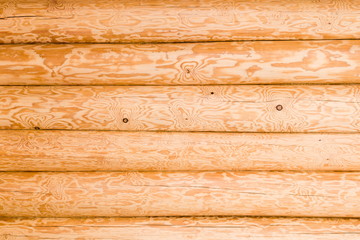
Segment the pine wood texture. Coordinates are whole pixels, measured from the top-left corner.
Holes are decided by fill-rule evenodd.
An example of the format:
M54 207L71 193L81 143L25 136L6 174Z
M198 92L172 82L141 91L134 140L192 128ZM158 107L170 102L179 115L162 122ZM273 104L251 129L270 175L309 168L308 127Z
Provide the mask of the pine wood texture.
M323 0L319 1L305 0L289 0L285 2L281 0L206 0L185 1L169 0L128 1L122 0L103 1L91 0L60 0L56 1L40 0L0 0L0 43L58 43L91 42L95 43L114 42L142 42L207 41L294 39L354 39L360 37L360 7L357 0Z
M0 172L0 215L6 217L75 217L92 216L96 217L135 216L194 216L215 215L224 216L228 215L247 216L292 216L315 217L360 217L360 177L359 173L291 172L165 172L132 172L128 173L120 172L72 172L61 173L41 172L32 173L28 172Z
M296 239L307 240L359 240L360 222L358 219L332 219L298 218L250 218L228 217L192 217L170 218L160 217L158 218L69 218L50 219L46 218L30 219L0 219L0 239L103 239L142 240L167 240L171 238L173 240L217 240L221 239L234 240L266 240L270 239L283 240L292 240Z
M0 0L0 240L31 239L216 240L220 239L293 240L360 240L360 50L360 0L132 0Z
M286 83L360 83L360 41L270 41L248 42L198 43L168 44L95 44L61 45L57 44L47 45L0 45L0 85L182 85L205 84L263 84Z
M89 131L39 131L33 130L27 131L1 130L0 135L0 171L202 171L259 170L301 170L334 171L360 171L360 134L355 134L258 134L210 133L125 132Z
M0 88L0 129L63 129L96 130L173 131L215 131L238 132L360 132L360 85L321 85L313 86L309 85L287 86L232 86L128 86L85 86L80 88L76 86L30 87L8 86Z

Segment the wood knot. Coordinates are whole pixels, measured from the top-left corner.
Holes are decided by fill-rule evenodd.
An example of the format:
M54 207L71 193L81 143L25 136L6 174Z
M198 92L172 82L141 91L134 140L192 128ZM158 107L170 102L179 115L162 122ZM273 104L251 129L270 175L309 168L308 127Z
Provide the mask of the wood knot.
M283 106L281 105L277 105L276 108L278 111L282 111L283 110Z
M213 92L209 93L212 95L215 93Z
M40 127L36 126L33 128L36 130L40 130Z
M125 123L127 123L129 121L128 118L123 118L122 122L123 121Z

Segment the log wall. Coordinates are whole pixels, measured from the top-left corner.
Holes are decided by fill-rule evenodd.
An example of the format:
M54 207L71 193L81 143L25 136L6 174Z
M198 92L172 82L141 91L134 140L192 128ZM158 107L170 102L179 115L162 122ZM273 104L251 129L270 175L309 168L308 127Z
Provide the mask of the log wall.
M183 0L114 0L108 1L86 0L0 0L0 240L19 239L56 239L197 240L234 239L317 240L359 240L360 216L360 6L358 0Z

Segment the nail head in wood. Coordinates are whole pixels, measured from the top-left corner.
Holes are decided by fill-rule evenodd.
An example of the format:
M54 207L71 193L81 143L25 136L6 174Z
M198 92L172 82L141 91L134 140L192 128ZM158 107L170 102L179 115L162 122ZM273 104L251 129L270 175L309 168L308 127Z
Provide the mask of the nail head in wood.
M278 105L277 104L276 109L279 111L283 110L283 106L282 105Z

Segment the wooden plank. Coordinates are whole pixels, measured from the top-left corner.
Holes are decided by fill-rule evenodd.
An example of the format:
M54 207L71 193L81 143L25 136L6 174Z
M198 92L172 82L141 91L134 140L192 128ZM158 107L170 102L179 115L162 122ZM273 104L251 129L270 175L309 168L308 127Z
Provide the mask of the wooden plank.
M114 0L110 1L82 0L53 1L43 0L0 0L0 43L40 43L51 42L62 43L85 42L143 42L208 41L294 39L354 39L360 37L360 7L357 0L333 0L323 1L303 0L299 1L293 0L284 1L280 0L241 0L237 1L229 0L189 0L185 1L169 0L155 0L137 1Z
M353 173L325 172L312 173L300 172L128 172L68 172L64 173L44 172L0 172L0 215L6 217L78 217L91 216L95 217L138 216L195 216L214 215L264 216L292 216L315 217L360 217L360 176L357 172Z
M273 86L232 86L125 86L86 86L26 87L12 86L0 87L0 129L71 129L94 130L177 131L215 131L238 132L360 132L360 85L321 85L285 86L281 85Z
M342 171L360 171L360 134L262 134L206 133L128 132L84 131L47 131L25 130L21 131L9 130L1 130L0 135L0 171L205 171L220 170L224 171L233 170L295 170Z
M281 240L291 240L295 239L310 240L359 240L360 221L357 219L287 218L251 218L229 217L182 217L176 218L160 217L158 218L66 218L50 219L46 218L28 219L0 219L0 239L73 239L77 238L88 239L116 239L131 240L135 239L140 240L167 240L170 238L174 240L192 240L196 239L217 240L221 239L236 240L247 240L251 239L264 240L272 239Z
M0 85L182 85L205 84L263 84L286 83L360 83L360 41L338 41L277 41L202 43L163 44L120 44L38 45L0 45Z

